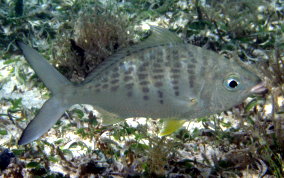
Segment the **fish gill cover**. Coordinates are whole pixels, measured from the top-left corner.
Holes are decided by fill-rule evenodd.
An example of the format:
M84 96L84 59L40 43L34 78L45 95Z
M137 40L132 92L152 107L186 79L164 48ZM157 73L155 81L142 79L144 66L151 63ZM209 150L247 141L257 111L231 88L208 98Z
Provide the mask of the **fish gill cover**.
M246 0L237 1L231 0L220 2L215 0L207 1L172 1L146 0L124 1L24 1L26 2L4 0L0 2L1 71L0 76L1 116L1 151L9 148L16 157L12 158L9 166L0 173L5 177L18 176L57 176L61 177L76 176L141 176L147 177L166 176L170 177L187 176L214 176L235 177L272 175L276 177L283 177L283 154L284 150L283 129L283 47L283 24L284 14L282 1ZM167 137L158 137L162 122L157 120L134 118L112 126L102 127L99 115L91 106L85 105L76 106L68 110L57 124L40 140L26 146L17 146L17 140L30 119L34 117L43 101L49 98L49 93L21 56L13 41L20 40L34 47L49 60L68 78L76 82L81 81L104 60L114 52L146 38L147 32L143 31L145 24L161 26L175 32L189 43L214 51L229 58L238 56L241 60L253 64L252 68L263 80L270 92L266 95L250 97L240 105L221 114L196 119L185 123L182 129Z

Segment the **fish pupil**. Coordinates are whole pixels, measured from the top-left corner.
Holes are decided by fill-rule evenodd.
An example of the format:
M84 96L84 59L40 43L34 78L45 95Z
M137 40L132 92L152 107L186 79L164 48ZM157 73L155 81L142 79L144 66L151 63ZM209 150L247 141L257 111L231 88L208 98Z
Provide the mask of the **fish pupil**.
M230 80L232 81L229 81L229 87L232 88L236 88L238 86L238 82L234 80Z

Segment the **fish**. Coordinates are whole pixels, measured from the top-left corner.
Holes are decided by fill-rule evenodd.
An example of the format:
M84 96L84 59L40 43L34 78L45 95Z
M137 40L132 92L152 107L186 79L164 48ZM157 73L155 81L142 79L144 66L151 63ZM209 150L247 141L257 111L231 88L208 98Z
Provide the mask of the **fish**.
M261 80L257 75L234 60L226 58L218 53L196 46L186 43L174 33L166 29L152 25L150 29L152 33L147 39L133 46L119 51L101 63L95 69L82 83L78 84L72 83L59 72L42 56L34 49L20 41L16 41L17 45L21 50L25 58L38 76L45 85L51 92L52 96L44 103L39 112L30 122L24 130L18 142L19 145L27 144L39 138L51 128L64 113L70 107L75 104L90 104L99 112L104 125L114 124L122 121L128 118L140 117L158 119L164 120L160 136L168 135L176 131L187 121L196 118L207 116L225 111L241 103L249 96L253 94L263 92L265 87Z

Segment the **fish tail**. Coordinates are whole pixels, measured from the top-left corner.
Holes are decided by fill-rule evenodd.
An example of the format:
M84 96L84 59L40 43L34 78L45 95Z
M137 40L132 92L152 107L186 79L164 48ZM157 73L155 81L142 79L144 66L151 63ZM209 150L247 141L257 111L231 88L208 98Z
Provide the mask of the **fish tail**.
M48 62L44 57L39 54L36 50L21 42L17 41L16 43L17 45L22 51L25 57L25 58L31 66L37 75L42 81L49 90L54 94L58 93L63 88L69 85L74 85L67 79L51 65Z
M37 139L49 130L57 121L64 113L67 108L71 107L67 105L62 103L62 102L58 97L54 96L48 100L46 101L36 116L28 125L24 130L19 141L18 140L18 145L22 145L27 144Z
M45 85L52 93L52 97L46 101L35 118L31 121L23 132L18 144L21 145L29 143L37 139L49 130L72 104L70 99L65 96L72 96L70 93L76 88L72 82L67 79L61 74L51 65L48 62L45 58L40 55L37 51L32 48L21 42L16 42L18 46L22 51L26 59L36 73L38 77L42 80Z

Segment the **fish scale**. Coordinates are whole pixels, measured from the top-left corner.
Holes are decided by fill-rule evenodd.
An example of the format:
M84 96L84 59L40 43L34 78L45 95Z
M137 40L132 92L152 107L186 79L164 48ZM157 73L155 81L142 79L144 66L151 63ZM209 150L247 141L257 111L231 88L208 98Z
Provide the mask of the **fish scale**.
M94 80L100 87L95 91L86 91L89 93L95 93L92 101L92 105L102 108L112 113L116 113L116 117L126 118L129 117L147 117L169 119L176 117L181 117L180 115L188 110L188 102L195 104L198 98L203 96L197 96L200 90L200 83L196 82L195 78L201 78L203 75L195 76L205 72L203 67L195 67L202 65L197 65L198 60L191 60L203 55L197 51L204 52L197 47L185 44L174 45L170 44L168 45L158 46L144 49L129 55L113 64L105 75L102 71L101 80ZM209 61L214 61L206 59L206 64ZM117 79L111 76L119 76ZM100 84L107 82L104 86ZM192 52L195 49L197 53Z
M160 135L166 135L171 133L181 127L186 120L221 112L230 108L240 103L251 94L263 91L263 85L258 77L234 60L230 60L214 52L199 47L184 43L179 37L165 29L157 27L151 27L152 35L144 41L134 46L120 51L107 59L103 62L80 84L73 84L64 77L39 54L35 50L18 41L18 46L23 52L25 57L39 77L52 92L52 96L49 100L45 102L37 116L30 122L24 131L19 141L19 144L26 144L38 138L50 129L52 126L68 108L74 104L91 104L99 113L103 120L103 124L111 124L119 122L127 118L134 117L144 117L164 120L164 124Z

